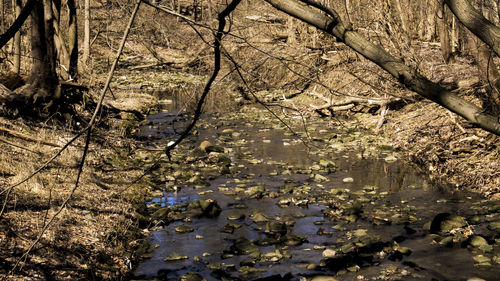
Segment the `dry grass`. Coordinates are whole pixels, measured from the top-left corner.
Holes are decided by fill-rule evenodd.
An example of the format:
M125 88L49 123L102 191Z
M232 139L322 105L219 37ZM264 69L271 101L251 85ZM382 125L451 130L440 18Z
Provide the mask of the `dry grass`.
M91 278L118 279L127 274L130 269L126 263L128 259L134 260L129 243L141 236L134 218L135 207L129 196L121 193L125 184L141 173L137 170L114 171L112 178L107 171L108 167L101 161L115 153L106 144L92 143L81 182L75 193L71 194L82 152L82 145L81 141L63 152L60 157L45 170L25 183L13 189L7 204L0 228L0 261L2 265L0 275L10 280L44 280L48 279L61 280L75 280ZM0 148L3 152L0 157L2 190L26 177L54 153L56 149L42 145L15 140L39 154L1 143ZM44 140L58 143L72 136L70 132L60 128L42 128L27 122L14 122L2 119L2 123L10 125L12 129L29 131L25 133ZM70 195L73 195L67 207L47 227L47 223L57 213L61 205ZM23 254L31 247L46 226L47 228L40 240L25 258ZM8 270L18 263L17 270L10 275ZM117 170L123 164L117 158ZM121 146L127 145L125 140Z

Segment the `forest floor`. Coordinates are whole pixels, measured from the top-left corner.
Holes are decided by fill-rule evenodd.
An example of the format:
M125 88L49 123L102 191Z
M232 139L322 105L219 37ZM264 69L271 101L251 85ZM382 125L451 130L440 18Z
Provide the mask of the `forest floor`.
M107 98L106 103L122 111L105 117L94 133L78 188L72 193L84 143L83 136L67 149L41 173L8 192L4 189L26 178L60 149L78 130L79 126L20 119L0 118L0 179L2 203L6 202L0 225L0 276L7 280L122 280L129 274L134 263L147 250L148 218L143 217L145 202L161 193L148 178L131 185L161 154L163 147L151 148L134 135L143 119L130 112L135 110L145 117L157 111L172 94L184 95L184 100L191 100L186 110L192 109L197 96L192 93L200 90L211 67L210 48L162 48L152 55L170 59L150 68L147 64L158 62L153 58L143 59L151 55L140 43L132 46L119 65L112 87L115 99ZM498 136L470 126L460 118L433 103L416 97L396 84L373 65L349 51L334 50L304 54L307 48L290 46L280 41L279 45L284 47L275 56L287 54L287 58L296 58L300 62L291 66L274 62L268 69L249 75L257 90L251 93L268 103L294 109L311 119L327 123L344 119L357 120L353 126L363 129L364 138L376 137L389 144L408 161L414 162L437 182L447 184L451 189L476 192L492 200L500 200L500 141ZM405 103L389 110L379 131L375 130L382 110L358 103L350 109L320 118L315 109L324 104L327 90L305 85L305 80L295 78L310 74L312 70L306 67L303 71L295 69L311 61L322 61L318 66L322 71L316 74L322 82L334 85L337 90L350 83L348 94L380 91L377 97L388 97L383 93L405 98ZM425 61L420 68L433 71L432 80L455 85L462 96L478 103L475 93L482 90L474 80L475 67L465 58L458 58L457 63L450 65L438 63L439 59ZM225 80L220 80L208 102L207 107L238 111L240 107L261 106L242 99L237 89L241 84L233 71L228 71ZM89 82L94 93L99 91L112 51L97 51L92 77L98 77ZM269 66L267 61L260 61L259 52L235 43L229 47L245 64L246 69L252 69L260 63ZM439 57L439 49L426 47L427 57ZM275 49L275 41L260 44L262 49ZM307 90L291 98L283 100L283 96L303 89ZM59 208L69 196L73 197L64 209ZM261 90L274 83L276 89ZM225 70L232 69L230 63L226 61ZM363 86L355 86L361 79ZM286 69L300 72L291 74Z

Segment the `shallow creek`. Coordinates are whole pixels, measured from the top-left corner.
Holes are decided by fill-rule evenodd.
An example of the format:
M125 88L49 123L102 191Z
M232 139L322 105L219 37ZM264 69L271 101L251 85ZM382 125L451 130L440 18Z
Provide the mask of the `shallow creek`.
M345 143L340 136L349 134L341 131L318 130L315 137L319 142L305 145L297 138L286 134L284 130L241 119L206 116L197 135L191 138L184 150L192 166L184 167L195 174L191 179L172 183L162 196L149 201L150 210L165 210L169 215L155 220L158 226L151 228L152 257L143 261L135 270L136 279L187 280L310 280L500 280L500 207L470 194L453 193L442 187L432 186L426 176L418 173L414 167L396 159L389 147L368 151L355 145L339 150L339 143ZM150 124L141 128L142 136L149 136L152 142L175 135L169 129L176 114L161 113L150 117ZM211 203L215 210L208 216L201 212L190 212L190 208L197 208L193 202ZM207 139L211 144L210 148L196 148Z

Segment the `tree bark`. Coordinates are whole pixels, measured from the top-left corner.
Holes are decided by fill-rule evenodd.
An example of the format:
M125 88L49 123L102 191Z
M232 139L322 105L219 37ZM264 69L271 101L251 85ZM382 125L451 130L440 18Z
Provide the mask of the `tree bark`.
M31 35L31 45L32 65L31 74L28 80L29 88L25 89L24 95L27 95L28 101L34 104L41 102L45 102L54 98L59 98L55 96L58 83L56 71L56 57L53 36L53 25L50 16L46 14L51 10L51 0L45 0L42 2L37 2L31 15L32 22Z
M500 122L499 117L487 113L482 109L471 103L448 91L437 84L430 81L415 70L409 67L399 60L395 58L382 48L372 43L350 28L345 26L341 21L337 13L333 10L317 4L312 0L301 0L304 2L299 2L295 0L265 0L277 9L282 11L305 22L322 30L334 36L357 52L381 67L397 79L401 83L413 91L463 117L470 122L477 125L482 128L495 134L500 135Z
M450 37L450 33L447 14L445 5L443 0L441 0L438 5L437 15L436 13L437 19L439 32L439 36L441 45L441 51L444 62L448 64L454 62L454 58L453 56L451 43Z
M500 57L500 28L496 26L490 21L487 19L478 11L466 0L444 0L447 5L450 9L460 21L463 24L473 33L478 37L490 47L491 47L496 54Z

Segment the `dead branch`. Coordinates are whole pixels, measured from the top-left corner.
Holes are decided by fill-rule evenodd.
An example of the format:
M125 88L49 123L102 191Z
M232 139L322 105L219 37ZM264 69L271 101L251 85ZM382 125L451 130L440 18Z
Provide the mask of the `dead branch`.
M54 147L59 147L61 146L56 144L37 138L9 129L5 127L0 126L0 132L4 132L12 136L28 141L35 142Z
M30 152L37 154L42 154L41 152L35 151L30 149L26 147L12 142L2 137L0 137L0 142L2 142L11 146L19 148L24 150Z

